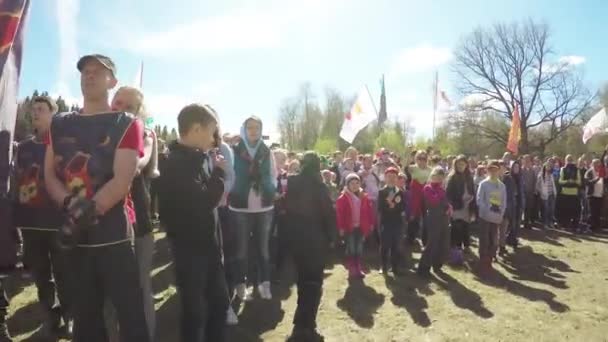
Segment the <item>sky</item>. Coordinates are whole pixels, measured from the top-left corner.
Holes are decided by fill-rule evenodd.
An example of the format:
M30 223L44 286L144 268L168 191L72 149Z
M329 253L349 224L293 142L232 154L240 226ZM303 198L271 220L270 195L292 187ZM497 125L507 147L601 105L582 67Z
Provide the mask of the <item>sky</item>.
M252 114L263 118L265 132L274 140L277 134L276 124L280 105L284 99L295 95L303 82L310 82L319 102L323 103L324 88L331 87L351 97L367 84L374 99L378 104L380 89L379 79L385 73L388 117L409 120L417 136L430 136L432 129L432 84L435 71L439 72L440 84L454 103L460 100L453 87L458 81L450 70L452 52L462 37L477 27L532 18L550 24L556 59L565 58L583 70L587 85L594 91L608 80L608 27L604 19L608 10L608 0L567 0L421 0L234 0L212 1L186 0L31 0L19 94L24 97L35 89L61 95L70 103L82 103L76 62L81 55L100 52L109 56L117 63L119 83L132 86L140 63L144 63L143 86L146 104L156 123L175 127L177 114L184 105L194 102L211 104L218 111L223 132L238 133L243 120Z

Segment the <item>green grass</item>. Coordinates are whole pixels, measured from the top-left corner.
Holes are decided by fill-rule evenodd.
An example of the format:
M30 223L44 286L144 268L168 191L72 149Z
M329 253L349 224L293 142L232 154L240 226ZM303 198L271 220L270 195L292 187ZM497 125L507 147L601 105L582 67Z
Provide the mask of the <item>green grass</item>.
M349 282L339 257L334 257L326 272L323 301L318 316L319 329L329 341L533 341L608 341L608 236L576 236L560 231L524 232L521 249L495 263L496 273L487 281L480 280L473 272L477 258L469 256L463 268L445 268L446 275L425 281L415 275L413 270L420 253L412 253L406 257L407 272L405 276L397 279L380 275L377 270L377 258L372 248L368 250L366 263L372 271L363 282ZM282 286L273 287L274 300L266 302L258 299L239 306L241 324L229 330L229 341L283 341L290 332L296 300L296 291L293 285L293 272L286 270L282 276ZM155 293L162 293L162 300L157 301L158 341L178 341L178 302L166 240L163 233L158 233L157 241L156 267L152 274ZM13 281L12 296L12 308L9 323L17 341L38 341L35 337L40 319L40 311L35 303L36 291L32 286L22 281Z

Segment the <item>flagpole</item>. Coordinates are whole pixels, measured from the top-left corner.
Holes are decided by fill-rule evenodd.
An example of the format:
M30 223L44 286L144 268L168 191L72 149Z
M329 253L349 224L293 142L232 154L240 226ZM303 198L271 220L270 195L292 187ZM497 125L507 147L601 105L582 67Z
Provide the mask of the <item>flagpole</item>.
M379 117L378 113L377 108L374 101L372 96L371 95L371 91L370 93L369 89L367 85L365 85L366 90L371 101L374 108L374 110L376 114L377 117Z
M437 103L438 99L437 100L438 86L438 71L436 71L435 76L433 87L433 112L432 133L432 139L433 143L435 142L435 138L436 120Z

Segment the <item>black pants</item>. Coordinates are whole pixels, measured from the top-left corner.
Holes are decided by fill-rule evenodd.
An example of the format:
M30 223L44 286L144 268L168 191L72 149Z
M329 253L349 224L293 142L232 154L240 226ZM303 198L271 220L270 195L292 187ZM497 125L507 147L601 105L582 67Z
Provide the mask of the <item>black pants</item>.
M121 341L149 342L149 335L144 313L143 298L134 251L130 241L118 244L93 248L77 247L73 252L77 286L75 306L74 337L74 342L86 342L107 341L107 333L105 328L103 310L105 299L109 298L116 311L120 330Z
M219 249L215 241L204 246L177 238L172 238L171 243L175 266L176 286L181 300L181 342L221 342L225 340L226 317L229 301L226 279Z
M328 252L328 244L327 237L322 233L313 229L303 229L303 227L294 227L289 233L288 242L293 259L297 276L297 286L298 292L297 307L293 321L295 328L302 329L316 329L316 318L322 295L323 277L324 269Z
M399 247L401 240L401 223L395 224L388 224L382 223L381 240L381 247L380 249L383 269L388 269L389 253L391 257L391 265L394 271L396 271L399 265L400 256L400 252Z
M422 224L422 220L421 218L417 218L409 222L408 227L407 235L407 239L410 244L414 243L420 232ZM426 238L425 233L423 229L422 235L423 243L423 245L426 240Z
M72 297L75 289L73 287L74 281L69 278L74 274L68 270L68 252L59 248L57 241L56 232L23 229L22 234L24 242L24 263L28 265L29 269L32 273L37 290L39 301L47 313L59 314L63 318L68 319L72 317Z
M530 228L537 220L539 211L537 202L539 197L533 194L526 194L526 205L524 213L524 224L526 228Z
M6 280L0 278L0 324L4 324L6 322L6 318L8 314L9 305L9 301L6 292L4 288L4 283Z
M581 208L579 195L559 195L557 199L556 210L559 222L562 227L566 229L570 228L574 230L578 227L577 226L580 216Z
M470 240L469 223L462 220L455 220L451 222L451 246L458 248L468 248L470 245Z
M601 227L601 211L603 203L603 198L589 197L590 211L590 226L593 231L599 231Z

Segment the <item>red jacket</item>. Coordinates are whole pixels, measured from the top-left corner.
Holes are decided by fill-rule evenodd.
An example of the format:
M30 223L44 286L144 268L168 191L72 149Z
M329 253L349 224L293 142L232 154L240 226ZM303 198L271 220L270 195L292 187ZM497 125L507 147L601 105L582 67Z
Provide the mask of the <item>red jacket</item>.
M336 209L337 229L346 233L349 233L353 231L352 214L352 208L351 201L348 194L342 193L336 202ZM363 191L360 196L361 203L360 224L360 228L364 236L367 237L373 230L375 222L375 215L371 202L366 194Z

